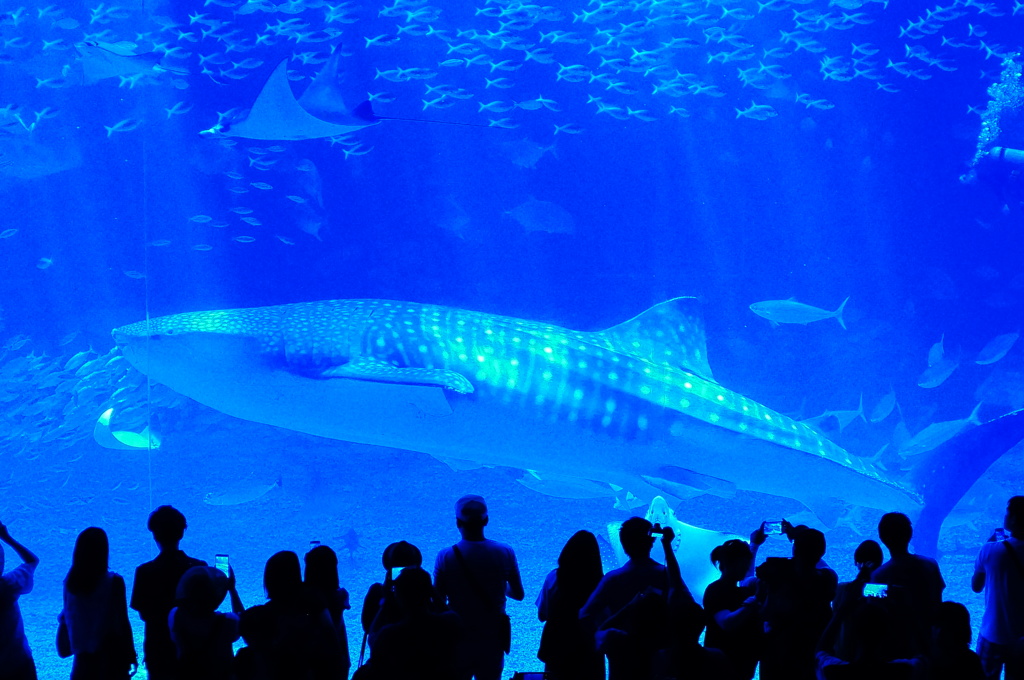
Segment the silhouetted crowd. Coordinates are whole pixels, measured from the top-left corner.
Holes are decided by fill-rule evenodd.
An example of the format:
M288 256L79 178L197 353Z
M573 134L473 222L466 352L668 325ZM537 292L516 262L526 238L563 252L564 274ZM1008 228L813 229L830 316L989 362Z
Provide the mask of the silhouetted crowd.
M942 600L945 583L935 560L909 552L913 529L908 516L889 512L878 523L878 537L890 554L886 562L879 542L867 539L855 550L856 578L844 584L825 562L826 540L821 531L784 522L764 522L747 541L732 539L715 548L709 558L721 573L697 601L684 582L671 546L675 532L636 516L624 521L618 534L627 564L604 574L597 538L580 530L565 545L536 602L544 626L538 653L548 680L600 680L616 680L751 680L757 671L763 680L837 680L850 679L991 680L1024 678L1024 495L1009 500L1003 526L980 548L971 585L986 598L977 651L972 651L970 615L962 604ZM145 621L144 662L152 680L336 680L348 678L352 668L343 613L350 608L348 593L339 586L336 553L318 544L304 556L305 574L296 552L277 552L267 561L263 575L266 603L245 608L236 592L234 573L224 559L213 567L180 551L186 518L172 506L160 506L147 522L160 554L137 569L129 599L124 578L108 569L109 544L105 531L91 526L78 535L58 617L56 644L60 657L73 657L72 680L121 680L135 674L138 664L128 613L129 606ZM384 579L369 588L360 616L364 635L353 680L499 680L514 637L505 599L523 600L524 592L513 548L483 536L489 519L485 499L468 494L457 501L455 514L461 540L437 554L432 577L422 566L421 551L406 541L390 544L383 554ZM0 548L0 680L34 680L37 675L18 606L19 597L31 591L38 558L0 523L0 543L12 547L22 564L4 574ZM757 551L770 534L780 534L792 542L792 557L769 557L755 567ZM651 559L652 546L661 541L666 564ZM231 613L218 611L230 595Z

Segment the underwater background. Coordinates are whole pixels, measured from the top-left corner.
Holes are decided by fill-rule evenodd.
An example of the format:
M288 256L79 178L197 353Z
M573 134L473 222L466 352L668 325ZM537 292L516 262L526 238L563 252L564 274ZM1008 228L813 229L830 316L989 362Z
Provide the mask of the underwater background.
M439 549L457 541L453 502L464 493L482 493L490 504L489 536L515 547L527 600L508 604L515 636L506 671L540 669L535 599L565 540L581 527L608 538L607 526L630 515L610 498L566 500L520 485L523 470L501 467L456 471L424 454L326 439L226 416L146 379L115 350L110 329L165 314L332 299L373 298L430 303L592 330L608 328L676 295L699 297L707 330L708 357L718 382L785 415L810 422L837 445L902 477L923 459L904 445L931 424L965 420L977 405L984 421L1024 407L1024 352L1017 342L990 364L976 359L992 339L1020 332L1024 305L1024 230L999 193L960 178L990 144L1024 147L1017 55L1024 14L1019 2L960 0L930 8L856 0L769 1L599 0L533 5L515 2L185 2L27 4L3 0L0 17L0 520L41 558L34 591L20 603L41 678L70 673L53 646L62 585L77 532L96 524L111 535L111 568L128 577L157 551L144 524L154 506L171 503L189 518L183 550L211 563L215 553L229 553L244 604L262 603L262 564L277 549L304 553L312 539L334 547L355 609L346 616L354 662L361 642L357 610L369 585L384 576L379 557L386 544L404 539L421 547L428 568ZM385 120L333 138L256 140L230 136L282 59L297 95L338 50L346 103L366 101ZM762 521L784 517L829 529L827 561L848 581L855 544L874 535L879 511L850 507L828 528L797 501L741 490L731 497L699 495L675 504L676 518L699 527L747 535ZM1019 445L988 469L947 519L939 544L948 598L966 603L978 625L982 600L967 588L974 558L1022 480ZM754 302L792 299L833 312L849 297L841 318L775 326L749 309ZM115 430L156 433L159 447L118 450L100 446L93 427L110 407ZM922 378L939 343L949 372L936 384ZM619 565L608 541L602 543L606 570ZM802 470L765 467L765 476L800 475ZM143 624L131 612L140 658ZM787 554L781 541L763 554Z

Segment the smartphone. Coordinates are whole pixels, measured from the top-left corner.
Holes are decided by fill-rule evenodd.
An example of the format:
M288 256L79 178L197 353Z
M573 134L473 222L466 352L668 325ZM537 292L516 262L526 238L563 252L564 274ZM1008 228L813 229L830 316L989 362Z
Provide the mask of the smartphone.
M215 567L222 572L225 576L229 576L229 556L226 554L217 554L215 557Z
M1004 528L1000 527L996 528L994 533L996 541L1002 541L1007 540L1008 537Z
M764 533L767 535L775 535L782 534L782 521L764 521Z
M864 585L863 594L866 597L870 597L883 598L887 596L888 592L888 585L884 584L877 584L869 583Z
M316 540L311 540L309 546L309 550L312 550L318 547L320 547L321 543L320 541Z
M659 526L652 527L649 531L650 536L660 535L664 535L664 529Z
M394 567L390 569L390 576L392 581L394 581L405 567Z

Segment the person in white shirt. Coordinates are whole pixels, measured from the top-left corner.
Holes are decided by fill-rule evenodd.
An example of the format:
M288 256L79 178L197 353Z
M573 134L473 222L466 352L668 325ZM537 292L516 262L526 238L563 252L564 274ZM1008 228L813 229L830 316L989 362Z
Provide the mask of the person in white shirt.
M1009 500L1004 521L1004 528L1009 537L1000 541L994 532L978 555L971 585L975 594L984 591L985 607L977 648L987 679L996 680L1005 666L1007 680L1021 680L1024 676L1024 664L1015 650L1024 635L1024 496L1015 496Z
M434 584L438 595L462 620L465 632L460 643L458 655L461 680L499 680L504 666L504 655L508 652L511 639L510 623L505 610L506 597L522 601L525 595L515 554L511 546L484 538L484 527L489 523L486 501L478 495L466 495L456 502L456 521L463 540L452 546L441 550L436 559L434 571Z
M23 622L18 604L19 597L30 592L33 588L34 572L39 562L38 556L12 537L6 525L0 522L0 675L7 680L35 680L37 676L35 664L24 631ZM10 572L4 573L4 556L3 543L9 545L23 562Z

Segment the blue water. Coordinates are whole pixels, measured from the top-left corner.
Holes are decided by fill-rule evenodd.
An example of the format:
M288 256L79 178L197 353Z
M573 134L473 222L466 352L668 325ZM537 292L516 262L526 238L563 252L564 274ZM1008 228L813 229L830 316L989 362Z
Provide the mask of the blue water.
M440 304L591 330L609 327L675 295L698 296L703 304L711 366L721 384L797 419L875 404L892 388L900 408L880 423L822 421L827 436L856 455L870 456L889 443L889 465L913 467L893 454L899 426L912 435L931 423L964 418L980 400L986 420L1024 406L1024 356L1019 345L993 366L975 365L976 354L994 335L1019 331L1024 305L1021 214L1005 214L996 193L958 181L976 151L980 116L1024 22L1009 0L922 10L875 2L727 3L574 2L545 10L495 2L402 6L347 3L336 8L310 3L135 3L49 7L0 2L0 108L0 394L0 520L42 557L35 591L21 602L42 677L60 677L69 667L52 653L54 623L75 534L94 523L111 534L112 568L126 575L156 553L144 523L153 506L171 502L190 519L184 550L206 559L229 552L246 605L262 602L261 567L272 552L322 540L341 554L341 579L357 604L381 571L379 553L392 540L419 544L427 561L456 538L451 505L464 492L482 493L491 501L491 536L517 548L528 601L509 605L518 636L507 669L534 669L539 630L531 603L564 540L580 527L598 532L627 515L609 501L544 497L515 483L521 472L504 467L458 473L422 454L326 440L228 417L152 384L124 364L97 365L80 375L62 367L80 351L109 352L111 328L166 313L341 298L383 298ZM340 45L345 101L354 105L373 93L376 114L461 124L384 120L339 140L261 141L204 135L229 108L241 119L278 62L288 57L296 93L321 69L294 56L321 61ZM1019 453L1002 457L967 497L976 504L949 523L940 540L949 598L967 602L978 624L980 600L965 587L971 561L1020 481ZM743 491L734 498L698 497L678 506L677 517L698 526L746 534L764 519L805 513L798 502ZM151 425L163 444L153 452L104 450L91 437L94 419L114 404L126 412L121 427ZM754 301L793 299L832 311L849 295L844 330L833 320L774 328L747 308ZM852 546L873 534L872 512L854 512L829 533L829 560L845 579L852 576ZM936 389L917 387L930 348L941 339L960 367ZM75 44L99 41L121 75L86 83L90 59ZM997 144L1024 146L1024 130L1009 110ZM178 73L140 68L129 56L154 52ZM393 82L374 73L398 69L427 69L434 76ZM879 52L854 65L852 44L871 44ZM754 102L777 114L762 121L741 115ZM516 69L441 61L478 57ZM557 77L570 64L585 67L582 81ZM574 32L582 42L551 42L550 31ZM246 499L226 506L204 502L210 494ZM493 100L514 108L502 114L477 110ZM349 614L352 649L358 650L358 618ZM781 39L794 29L811 52ZM737 71L761 65L779 68L747 77ZM366 44L382 34L399 35L391 45ZM679 37L695 46L661 49ZM574 22L574 12L609 10ZM721 96L693 93L713 84ZM485 83L507 77L508 90ZM140 654L142 624L133 618Z

